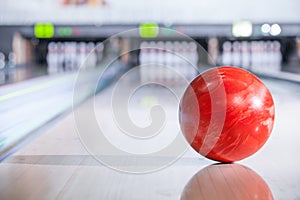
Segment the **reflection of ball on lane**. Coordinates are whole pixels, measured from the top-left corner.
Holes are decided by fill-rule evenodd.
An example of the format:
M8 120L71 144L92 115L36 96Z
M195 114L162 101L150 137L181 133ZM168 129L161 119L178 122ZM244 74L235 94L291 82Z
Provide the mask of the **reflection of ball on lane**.
M236 164L219 164L209 166L203 169L193 176L184 189L181 196L181 200L193 200L204 199L208 200L223 199L229 200L238 199L244 199L242 200L251 199L257 199L272 200L273 198L272 194L268 186L264 180L256 173L250 169L244 166Z
M180 105L180 124L182 131L187 139L195 150L207 158L223 162L231 162L243 159L251 155L261 148L267 140L273 128L274 116L274 103L271 94L264 84L255 76L249 72L239 68L229 67L219 67L207 71L195 78L185 92Z

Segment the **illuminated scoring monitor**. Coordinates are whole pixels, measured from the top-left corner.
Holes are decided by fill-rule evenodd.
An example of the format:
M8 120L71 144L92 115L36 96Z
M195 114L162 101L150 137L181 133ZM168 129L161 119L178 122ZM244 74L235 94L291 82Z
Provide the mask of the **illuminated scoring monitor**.
M139 34L141 38L156 38L158 36L159 32L159 26L155 23L142 23L144 24L140 24L139 29Z
M37 23L36 25L35 23L34 30L34 34L36 38L52 38L54 35L54 25L50 23Z
M233 23L232 28L232 33L234 37L249 37L251 36L253 31L252 24L251 22L247 21L241 21Z

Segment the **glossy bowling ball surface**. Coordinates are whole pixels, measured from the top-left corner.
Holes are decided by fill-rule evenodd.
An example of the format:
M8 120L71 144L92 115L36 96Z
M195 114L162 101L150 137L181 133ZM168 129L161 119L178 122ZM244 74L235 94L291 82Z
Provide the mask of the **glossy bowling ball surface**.
M249 72L239 68L225 66L211 69L203 73L194 79L186 90L181 100L179 113L180 127L187 140L196 151L202 155L210 159L222 162L234 162L245 158L257 152L265 143L269 137L273 127L275 110L273 100L271 94L261 80Z
M236 164L220 164L216 165L211 165L201 170L192 177L185 187L181 195L181 200L214 200L218 199L227 200L272 200L274 199L271 191L266 183L257 173L250 169L244 166Z

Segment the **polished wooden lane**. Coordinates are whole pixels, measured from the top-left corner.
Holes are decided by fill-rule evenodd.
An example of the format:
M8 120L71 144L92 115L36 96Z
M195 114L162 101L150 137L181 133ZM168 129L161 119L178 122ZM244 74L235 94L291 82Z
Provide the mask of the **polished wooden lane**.
M300 164L298 153L300 149L299 141L298 114L300 110L300 92L299 85L285 82L270 80L264 80L274 96L276 107L276 119L274 131L265 146L254 155L237 163L240 165L212 165L214 162L200 156L190 148L177 160L171 165L159 170L149 173L134 174L117 171L105 166L94 159L83 146L76 131L73 112L31 143L0 164L0 199L10 200L19 199L163 199L208 199L213 199L220 196L224 199L238 199L243 195L249 199L272 199L300 199ZM109 90L105 90L97 96L95 100L102 109L95 109L98 113L107 112L105 104L110 102L100 102L109 95ZM148 98L143 104L152 105L154 100ZM131 105L133 109L140 110L138 105ZM177 124L176 118L172 118L170 123ZM123 159L114 154L111 159ZM160 158L148 157L154 162ZM172 101L167 97L163 97L168 102ZM84 104L78 109L86 109ZM124 166L129 165L124 158ZM135 150L130 146L129 150ZM262 186L257 189L257 185Z

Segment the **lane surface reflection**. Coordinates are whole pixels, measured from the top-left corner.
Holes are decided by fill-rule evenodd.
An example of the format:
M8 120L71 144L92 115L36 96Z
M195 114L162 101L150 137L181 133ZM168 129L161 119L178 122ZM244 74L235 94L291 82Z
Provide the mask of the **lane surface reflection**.
M204 200L216 199L231 200L236 199L251 200L255 199L264 200L270 200L274 199L271 191L266 183L257 173L250 169L242 165L236 164L218 164L216 165L211 165L201 170L192 177L185 187L182 193L181 200L206 199Z

